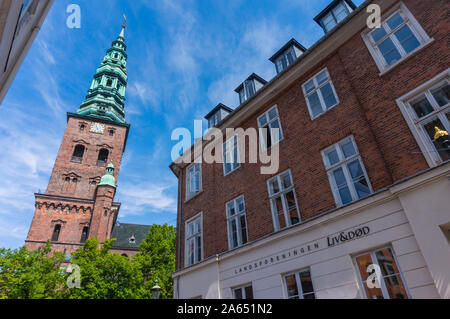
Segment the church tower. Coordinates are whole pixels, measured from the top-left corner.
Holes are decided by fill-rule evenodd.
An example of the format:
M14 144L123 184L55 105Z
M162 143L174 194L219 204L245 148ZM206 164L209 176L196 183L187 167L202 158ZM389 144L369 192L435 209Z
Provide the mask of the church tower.
M125 23L120 34L107 51L95 74L91 86L77 113L67 113L67 125L46 191L42 194L35 194L35 212L25 244L29 250L39 249L48 240L52 241L54 250L69 253L76 250L90 237L97 237L101 243L110 236L120 208L120 203L114 201L117 180L130 126L125 121L125 92L127 84L127 58L124 34Z

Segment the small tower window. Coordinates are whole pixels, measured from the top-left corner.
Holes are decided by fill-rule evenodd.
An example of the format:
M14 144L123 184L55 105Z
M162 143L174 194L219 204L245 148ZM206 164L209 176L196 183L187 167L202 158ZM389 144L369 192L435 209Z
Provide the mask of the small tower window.
M55 242L58 241L60 233L61 227L61 226L62 225L58 224L56 225L55 225L51 241Z
M109 136L113 136L114 134L114 130L110 129L112 130L109 130Z
M75 147L71 161L76 163L80 163L82 162L82 158L85 150L85 147L82 145L76 145L76 147Z
M85 127L84 123L83 125L82 123L80 126L80 131L84 131Z
M97 162L97 166L105 167L106 165L109 153L110 152L106 149L101 149L99 153Z
M108 79L106 84L108 87L112 87L112 83L113 83L112 79Z
M80 243L84 243L86 240L88 236L88 234L89 228L87 227L83 227L82 233L80 241Z

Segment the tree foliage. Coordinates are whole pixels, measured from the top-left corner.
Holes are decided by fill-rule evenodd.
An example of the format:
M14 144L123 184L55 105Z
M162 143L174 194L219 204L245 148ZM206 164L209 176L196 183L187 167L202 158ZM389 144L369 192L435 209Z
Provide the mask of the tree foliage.
M71 273L67 273L63 254L58 252L51 252L51 244L49 243L39 251L29 251L24 247L15 250L5 249L0 249L0 298L16 299L21 298L57 298L80 299L152 299L151 289L157 281L162 290L160 298L173 298L173 280L171 275L175 268L175 231L172 226L164 225L152 225L149 230L148 236L141 244L139 253L130 258L110 252L114 239L107 240L100 246L97 238L89 238L82 247L72 254L71 265L79 265L80 275L80 288L68 288L67 279L74 274L75 266Z
M66 275L61 267L64 259L64 254L57 252L51 253L51 246L48 241L47 244L38 251L29 251L24 247L15 250L7 249L0 249L0 299L31 299L54 298L61 298L64 294L65 288L64 284Z

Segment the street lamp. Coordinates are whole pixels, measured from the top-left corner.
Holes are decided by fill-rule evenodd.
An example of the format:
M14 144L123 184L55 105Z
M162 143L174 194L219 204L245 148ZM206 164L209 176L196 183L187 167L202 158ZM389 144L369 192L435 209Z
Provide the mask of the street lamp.
M153 299L159 299L162 288L158 285L158 281L157 279L155 284L151 289Z

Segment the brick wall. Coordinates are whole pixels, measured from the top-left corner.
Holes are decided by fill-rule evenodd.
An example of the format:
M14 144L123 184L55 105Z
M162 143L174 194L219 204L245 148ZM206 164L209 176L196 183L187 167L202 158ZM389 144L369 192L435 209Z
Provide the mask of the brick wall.
M99 134L90 132L91 125L96 120L89 120L72 117L69 118L64 135L54 166L47 189L46 193L51 194L68 195L74 197L92 199L96 188L88 183L93 179L97 178L97 183L100 177L104 175L106 168L97 166L97 161L100 150L104 148L109 151L108 162L112 159L115 167L114 175L117 181L127 131L126 127L115 125L105 124L105 130L103 134ZM83 158L82 163L75 163L71 162L72 156L76 145L82 145L86 147ZM70 174L72 184L73 177L78 179L76 187L70 186L67 192L64 184L66 175ZM114 130L114 136L109 136L109 130ZM85 125L84 130L80 130L81 123Z
M256 117L277 103L284 138L280 143L280 172L291 168L302 221L336 207L320 151L348 136L353 135L374 191L387 186L398 180L429 168L395 100L446 69L449 64L449 30L448 25L449 1L437 1L405 0L404 3L434 42L382 77L361 36L362 28L353 37L306 74L292 84L264 106L262 111L240 125L244 129L257 126ZM249 242L274 231L266 180L272 176L259 174L259 164L241 164L240 168L224 177L222 164L203 164L202 166L202 193L185 202L186 168L183 172L181 212L178 234L180 238L180 260L183 268L184 262L185 221L198 213L203 211L203 241L205 258L228 249L225 203L243 193L245 200ZM311 121L301 86L326 66L340 101L338 105Z
M106 168L97 166L97 160L100 149L105 148L109 150L108 162L112 159L115 167L114 174L117 181L123 151L127 132L127 128L122 126L105 124L104 134L90 132L91 125L96 120L88 120L75 117L69 117L66 129L54 166L47 189L46 194L36 194L36 209L25 244L30 249L36 249L51 238L56 224L62 225L58 241L53 247L54 250L70 252L79 248L83 227L89 227L89 237L96 237L102 242L109 237L120 206L118 203L113 203L115 188L107 186L97 187L98 182L105 173ZM78 143L86 147L81 163L71 162L74 149ZM69 185L65 184L66 176L70 178ZM114 135L110 135L108 130L114 130ZM84 130L79 129L81 124L85 125ZM95 185L90 184L93 180L97 181Z

